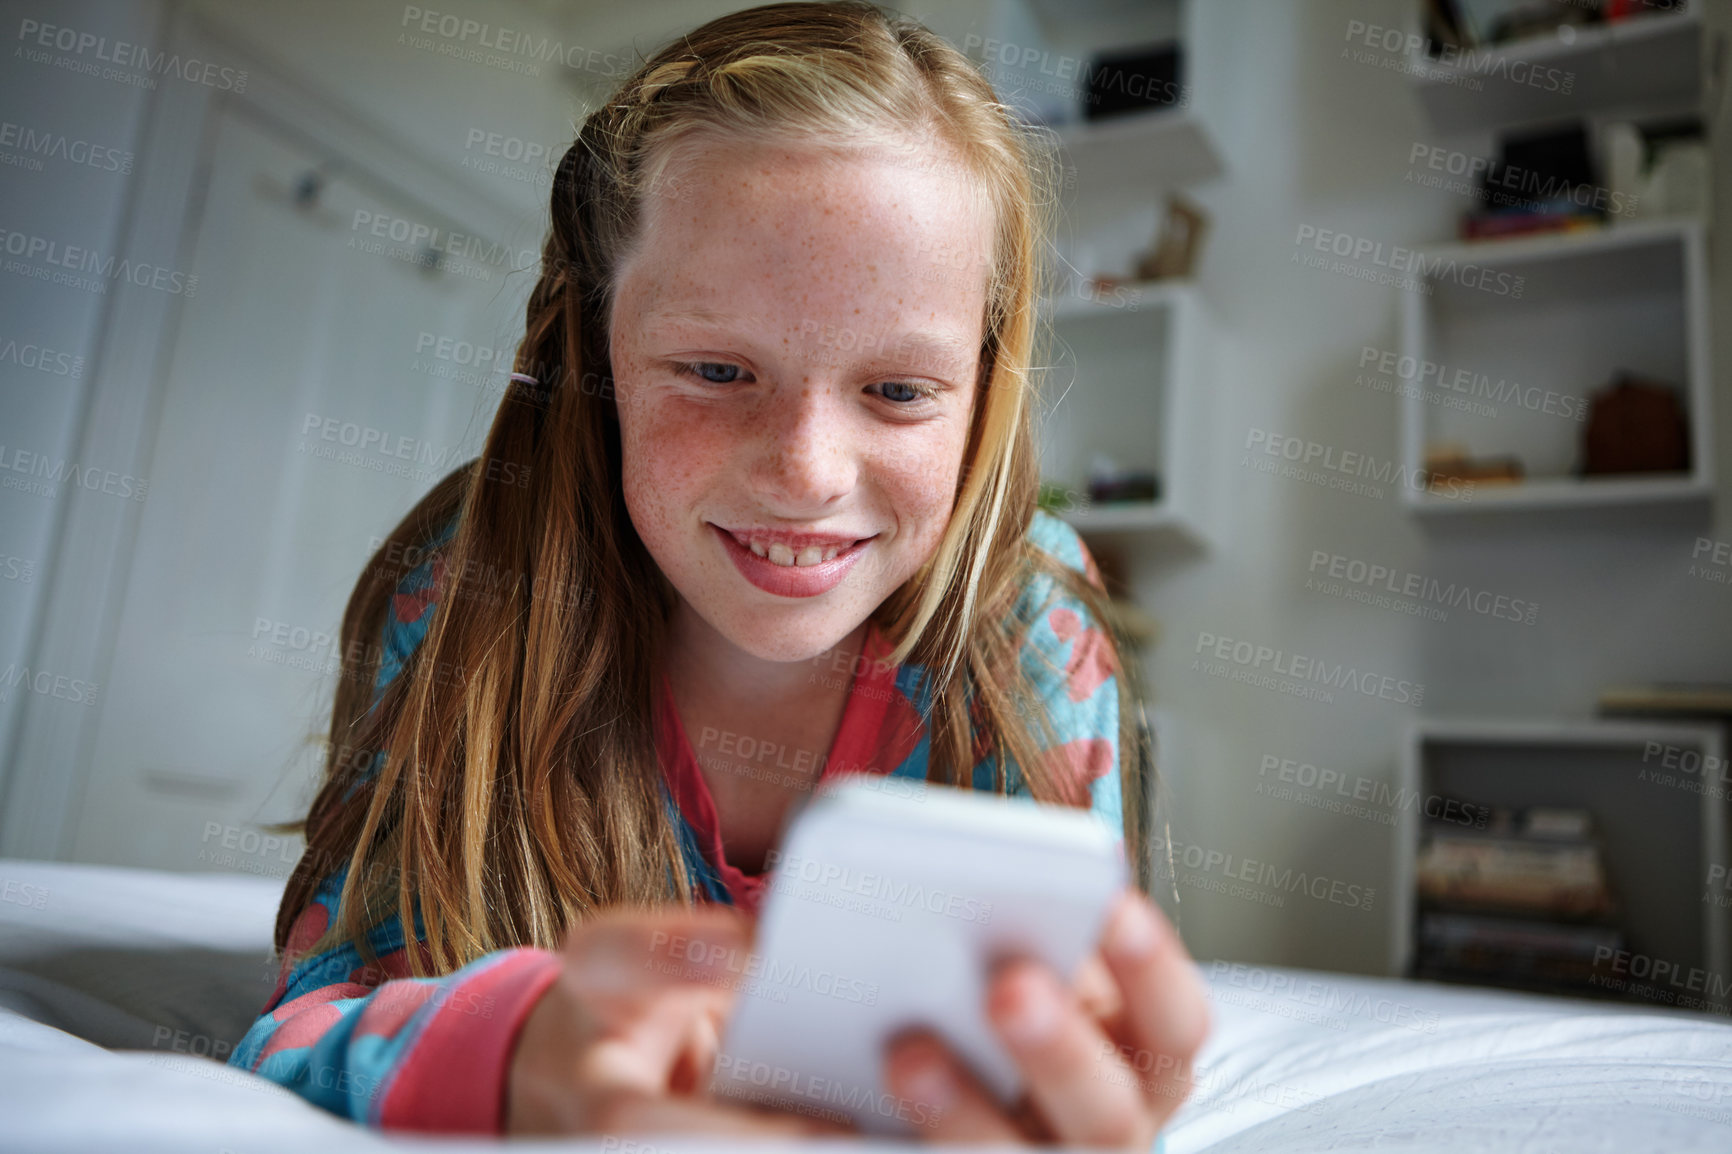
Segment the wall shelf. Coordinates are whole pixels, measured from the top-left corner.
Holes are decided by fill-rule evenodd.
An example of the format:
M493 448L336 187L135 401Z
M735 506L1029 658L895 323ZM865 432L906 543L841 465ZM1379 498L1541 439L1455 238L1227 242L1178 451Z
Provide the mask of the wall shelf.
M1220 175L1224 169L1218 152L1200 117L1187 108L1174 108L1065 125L1056 129L1064 163L1075 170L1074 191L1067 176L1066 192L1080 198L1109 189L1115 193L1131 190L1153 195L1160 191L1192 185Z
M1083 534L1097 534L1175 530L1184 532L1187 528L1183 520L1165 502L1144 503L1129 502L1100 504L1066 510L1056 514Z
M1203 464L1194 457L1206 399L1207 364L1213 326L1196 286L1183 282L1148 282L1121 286L1104 299L1069 296L1046 298L1041 307L1052 343L1039 362L1053 366L1042 397L1045 409L1036 426L1045 478L1086 493L1086 477L1094 452L1106 453L1122 467L1152 470L1160 477L1161 497L1156 502L1088 505L1059 513L1083 535L1174 534L1200 545L1207 540L1206 496L1199 482Z
M1049 130L1061 166L1061 267L1069 276L1061 287L1039 301L1041 343L1034 363L1043 367L1036 427L1043 478L1071 490L1075 507L1057 513L1084 536L1116 548L1136 548L1156 540L1196 549L1207 540L1207 496L1200 457L1212 326L1196 285L1188 280L1126 281L1096 291L1090 278L1110 273L1129 274L1137 263L1136 254L1160 232L1162 202L1170 192L1218 177L1223 172L1222 154L1196 101L1195 58L1190 52L1199 6L1193 0L1156 0L1080 13L1066 0L1035 0L1034 10L1058 62L1037 60L1032 89L1050 91L1050 80L1066 75L1065 66L1100 60L1098 54L1130 44L1177 43L1184 46L1181 103L1092 120L1082 119L1090 80L1088 66L1068 69L1074 100ZM1088 473L1097 454L1109 457L1122 469L1152 472L1159 478L1157 501L1093 504L1086 499Z
M1526 478L1511 485L1478 485L1468 500L1427 491L1423 485L1403 486L1404 501L1415 513L1448 517L1600 507L1706 503L1714 492L1708 294L1704 229L1696 220L1671 219L1589 231L1421 249L1412 266L1418 285L1403 294L1401 326L1402 465L1420 475L1428 444L1459 443L1475 457L1517 456L1524 464ZM1589 396L1622 371L1676 386L1689 425L1690 467L1687 472L1582 476L1576 473Z
M1679 217L1654 220L1635 220L1615 225L1497 239L1453 242L1423 246L1427 261L1444 258L1499 264L1535 262L1577 254L1621 250L1637 250L1650 246L1657 240L1702 231L1700 221Z
M1176 297L1196 294L1194 282L1175 279L1171 280L1125 282L1105 289L1094 290L1085 286L1076 291L1053 293L1042 298L1039 303L1043 316L1055 322L1080 318L1113 315L1123 312L1133 313L1169 306Z
M1539 805L1585 808L1594 816L1609 882L1620 906L1615 921L1626 931L1628 950L1715 975L1723 983L1732 977L1728 906L1708 893L1712 866L1727 867L1727 787L1715 776L1726 771L1721 730L1708 725L1562 719L1558 720L1427 720L1410 726L1401 756L1399 786L1421 802L1403 807L1397 826L1391 975L1407 976L1415 960L1417 923L1416 867L1425 799L1443 795L1483 805L1517 808ZM1678 768L1686 753L1695 759L1693 774Z
M1565 28L1562 35L1548 34L1469 51L1451 64L1432 59L1420 52L1409 57L1415 92L1433 128L1445 133L1516 128L1586 116L1655 117L1698 112L1702 100L1706 35L1697 5L1691 4L1685 12L1646 14L1615 23Z
M1713 491L1712 483L1665 476L1645 478L1624 478L1545 479L1508 485L1483 485L1477 488L1471 501L1460 501L1417 494L1416 506L1429 515L1461 517L1496 512L1541 512L1553 510L1654 505L1685 505L1711 502Z

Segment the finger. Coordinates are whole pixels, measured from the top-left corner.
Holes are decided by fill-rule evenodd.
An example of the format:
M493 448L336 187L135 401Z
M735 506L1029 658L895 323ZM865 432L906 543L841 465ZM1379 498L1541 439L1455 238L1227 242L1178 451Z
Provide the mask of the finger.
M556 985L570 1009L567 1030L585 1041L578 1085L644 1093L691 1094L702 1090L714 1063L718 1033L732 1005L734 985L726 973L730 959L739 968L739 951L728 944L740 941L738 921L724 916L677 917L625 912L595 919L568 942L564 966Z
M1027 1092L1059 1143L1078 1145L1146 1145L1154 1140L1159 1123L1137 1080L1099 1024L1083 1011L1076 998L1046 965L1019 958L1000 967L989 982L987 1013L1027 1080Z
M702 990L665 990L637 1003L631 1013L614 1016L598 1031L579 1061L576 1084L602 1095L618 1092L686 1094L701 1091L713 1064L713 1054L704 1053L705 1034L708 1027L707 996Z
M715 1066L720 1047L720 1035L722 1028L722 1017L713 1013L702 1013L693 1017L688 1024L687 1038L668 1080L668 1091L674 1094L698 1094L704 1092Z
M1164 1119L1177 1109L1188 1092L1190 1063L1206 1039L1210 1028L1209 1002L1204 985L1180 939L1160 910L1138 892L1128 890L1109 917L1102 941L1102 955L1124 998L1121 1030L1117 1032L1117 1041L1131 1049L1132 1066L1144 1072L1143 1085Z
M637 1096L662 1097L697 1085L708 1071L703 1056L693 1051L708 1020L701 1005L708 992L699 987L654 990L643 996L614 995L599 1002L584 989L582 974L566 965L525 1024L514 1054L508 1089L508 1127L512 1132L539 1133L594 1130L595 1116L615 1100ZM636 1003L628 1012L620 1005L628 999Z
M1026 1136L988 1092L938 1038L926 1031L912 1031L893 1039L886 1049L885 1081L900 1106L907 1105L907 1115L922 1140L937 1142L951 1142L1020 1144Z
M721 907L671 913L655 911L618 910L605 913L579 927L568 938L563 951L569 963L583 972L589 989L596 994L695 984L724 985L728 976L743 973L750 958L751 931L740 913Z
M1070 986L1081 1007L1111 1033L1122 1016L1123 1000L1116 980L1097 951L1091 951L1079 966Z

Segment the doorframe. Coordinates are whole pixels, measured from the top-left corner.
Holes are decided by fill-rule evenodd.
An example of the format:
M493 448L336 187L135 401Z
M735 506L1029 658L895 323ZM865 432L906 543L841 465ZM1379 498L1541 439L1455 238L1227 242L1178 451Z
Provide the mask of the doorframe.
M247 71L246 91L238 94L189 83L163 83L151 93L135 150L139 165L123 197L121 238L117 258L187 269L201 224L216 128L228 108L270 124L340 161L342 173L425 209L429 223L501 244L524 225L520 211L452 177L449 168L419 152L358 109L319 94L285 62L224 28L189 0L161 0L158 43L185 58L216 60ZM45 591L26 651L31 667L88 670L106 682L135 550L142 503L66 489L41 577ZM93 342L92 369L75 412L76 461L149 481L157 426L184 301L178 294L115 291ZM66 860L92 768L90 761L103 707L74 710L39 694L22 694L14 720L8 771L0 780L0 857ZM222 291L208 282L199 291Z

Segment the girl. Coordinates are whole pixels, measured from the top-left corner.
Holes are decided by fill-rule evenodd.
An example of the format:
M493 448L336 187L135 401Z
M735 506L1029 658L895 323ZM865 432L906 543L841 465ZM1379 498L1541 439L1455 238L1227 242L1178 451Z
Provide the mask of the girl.
M1030 369L1043 186L1028 142L963 55L919 26L860 2L768 5L712 21L650 58L583 127L552 182L551 225L516 367L479 459L439 483L375 554L349 601L325 782L304 824L308 843L279 909L280 985L231 1060L344 1115L379 1126L454 1131L825 1132L822 1119L753 1109L705 1093L775 838L792 803L819 780L858 771L913 789L940 782L1091 809L1146 863L1146 742L1093 561L1070 528L1036 510ZM1002 1111L934 1036L912 1031L887 1053L887 1082L938 1140L1054 1141L1147 1148L1182 1098L1208 1019L1200 983L1173 931L1141 893L1126 892L1072 987L1035 962L1010 962L994 975L987 1008L1029 1086L1016 1112Z

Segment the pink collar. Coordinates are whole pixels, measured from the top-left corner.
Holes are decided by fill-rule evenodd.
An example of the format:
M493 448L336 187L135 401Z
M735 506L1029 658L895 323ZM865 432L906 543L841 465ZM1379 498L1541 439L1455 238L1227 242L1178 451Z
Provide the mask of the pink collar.
M899 667L881 660L892 648L875 626L870 624L860 657L850 666L815 665L813 676L849 680L849 692L838 731L821 771L820 782L845 773L889 774L901 765L925 734L918 713L896 684ZM700 850L713 867L738 908L755 915L768 875L747 874L726 861L715 804L675 706L671 685L663 669L655 707L655 729L658 757L673 800L696 836Z

